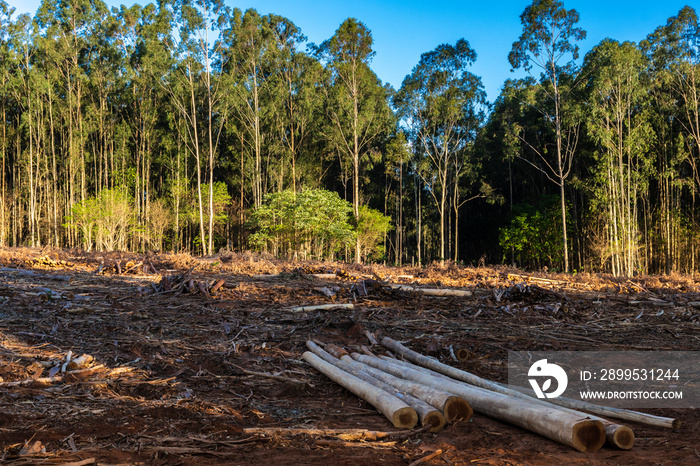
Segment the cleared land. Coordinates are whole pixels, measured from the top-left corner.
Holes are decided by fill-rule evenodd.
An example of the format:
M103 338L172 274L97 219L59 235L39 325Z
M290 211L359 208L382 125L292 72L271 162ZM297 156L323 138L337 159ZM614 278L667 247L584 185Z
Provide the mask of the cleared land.
M700 350L700 280L692 277L638 277L631 280L600 276L531 275L515 270L453 266L419 268L357 267L344 264L279 262L245 254L196 259L187 256L108 254L61 250L1 249L0 264L0 460L12 464L44 464L74 462L78 464L359 464L405 465L426 457L426 464L685 464L700 462L700 411L679 409L650 410L653 414L679 418L683 424L679 431L630 423L637 437L631 452L603 448L595 453L582 453L476 413L470 422L452 424L439 433L411 432L374 440L351 441L327 429L366 429L383 432L397 431L375 409L312 369L301 358L308 338L352 348L370 344L366 332L403 341L409 347L486 378L506 382L507 350ZM431 296L391 283L423 288L470 291L472 296ZM85 354L95 359L84 370L62 372L69 351L73 359ZM322 310L291 308L329 304L354 304L352 309L340 307ZM459 363L451 359L450 349L468 349L467 361ZM249 428L284 428L277 433L260 435ZM296 435L296 428L319 429L311 435Z

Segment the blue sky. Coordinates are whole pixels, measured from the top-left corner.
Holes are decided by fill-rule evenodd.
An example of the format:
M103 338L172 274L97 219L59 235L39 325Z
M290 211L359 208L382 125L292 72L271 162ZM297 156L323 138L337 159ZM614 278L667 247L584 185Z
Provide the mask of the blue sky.
M479 55L471 71L481 77L490 101L496 100L504 80L522 75L511 73L507 57L513 42L517 40L522 30L519 17L530 0L485 1L481 0L359 0L344 2L329 0L225 0L228 5L242 9L255 8L260 14L274 13L284 16L293 21L312 42L319 43L332 36L342 21L349 17L354 17L365 23L372 32L376 55L371 65L379 78L397 88L417 63L421 54L443 43L454 43L460 38L465 38ZM570 0L564 2L565 8L578 10L580 17L579 26L588 31L587 39L579 43L583 55L607 36L620 41L630 40L638 42L676 13L690 1L608 0ZM5 0L19 12L36 13L40 0ZM106 0L110 6L135 3L130 1ZM149 1L138 1L143 5Z

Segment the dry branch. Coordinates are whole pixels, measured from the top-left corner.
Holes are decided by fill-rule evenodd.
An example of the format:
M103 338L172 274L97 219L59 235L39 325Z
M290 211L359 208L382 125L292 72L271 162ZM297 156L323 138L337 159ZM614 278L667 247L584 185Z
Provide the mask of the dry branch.
M472 297L472 291L447 289L439 289L419 288L407 285L392 284L387 286L392 289L403 291L414 292L428 296L447 297Z
M253 371L246 369L232 363L228 362L226 363L244 373L250 375L258 376L280 381L285 382L297 384L307 384L310 382L308 380L304 380L294 379L287 377L282 376L275 374Z
M437 449L437 450L430 454L411 463L407 466L416 466L425 462L429 461L434 458L435 458L443 453L443 449Z
M319 357L308 351L303 354L303 359L307 361L310 365L337 383L363 399L375 407L390 420L395 427L399 428L413 428L419 419L414 409L396 397L346 372L323 360Z
M378 440L391 437L392 433L388 432L365 430L367 429L321 429L291 428L274 427L270 428L244 428L242 434L247 435L278 436L284 437L301 435L305 435L315 437L332 437L347 441L360 440Z
M350 303L347 304L331 304L323 305L303 306L291 308L286 311L288 312L307 312L323 310L354 310L354 305Z

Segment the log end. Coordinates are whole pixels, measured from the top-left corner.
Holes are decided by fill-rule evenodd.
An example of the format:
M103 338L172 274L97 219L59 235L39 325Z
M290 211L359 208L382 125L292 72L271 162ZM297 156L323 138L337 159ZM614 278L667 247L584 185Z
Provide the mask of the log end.
M672 423L672 427L674 431L679 431L681 426L681 422L680 419L673 419Z
M422 426L432 426L429 430L429 432L438 432L445 428L446 422L445 417L437 409L426 414L421 420Z
M415 427L418 422L418 416L414 408L408 407L403 407L394 412L392 416L392 422L394 427L398 428L411 429Z
M634 432L628 427L623 425L619 425L609 425L605 427L606 437L606 442L610 445L623 450L630 450L633 446L635 438Z
M473 414L473 410L468 402L463 398L451 395L443 405L443 413L447 423L457 420L469 421Z
M470 359L471 355L471 354L468 349L464 348L458 348L455 352L455 356L459 362L464 362Z
M605 442L606 438L605 430L603 425L600 421L594 420L582 420L573 425L572 436L572 446L576 449L582 452L595 452L601 448Z
M327 343L325 348L327 352L331 354L337 358L340 359L344 356L348 356L349 354L345 349L331 343Z

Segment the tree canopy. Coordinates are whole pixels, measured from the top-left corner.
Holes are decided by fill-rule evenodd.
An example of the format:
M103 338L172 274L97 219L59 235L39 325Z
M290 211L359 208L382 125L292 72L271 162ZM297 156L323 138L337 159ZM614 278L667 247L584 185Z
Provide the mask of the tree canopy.
M212 254L220 249L255 250L280 256L390 262L504 262L531 268L599 271L628 276L651 272L696 272L700 255L700 29L696 11L688 5L638 43L606 39L585 52L579 49L587 19L557 0L533 0L520 15L522 30L504 61L529 73L525 78L507 80L494 103L486 102L481 78L471 71L479 56L465 37L424 52L398 90L382 82L371 67L375 53L372 32L359 18L346 18L326 41L312 45L291 18L228 7L222 0L177 0L109 9L101 0L43 1L35 15L16 15L4 0L0 4L0 246L69 247L103 250L165 250Z

